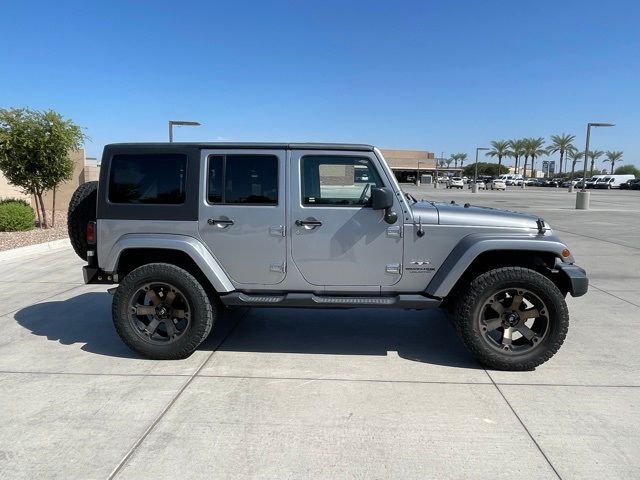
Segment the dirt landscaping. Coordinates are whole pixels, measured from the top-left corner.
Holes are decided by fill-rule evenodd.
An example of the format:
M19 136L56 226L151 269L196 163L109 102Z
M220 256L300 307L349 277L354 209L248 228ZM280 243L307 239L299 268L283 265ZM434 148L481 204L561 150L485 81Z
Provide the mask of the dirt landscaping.
M55 227L46 229L35 228L29 231L9 232L0 232L0 251L3 251L25 246L37 244L67 238L67 211L57 211L55 217ZM52 212L48 211L47 214L50 222Z

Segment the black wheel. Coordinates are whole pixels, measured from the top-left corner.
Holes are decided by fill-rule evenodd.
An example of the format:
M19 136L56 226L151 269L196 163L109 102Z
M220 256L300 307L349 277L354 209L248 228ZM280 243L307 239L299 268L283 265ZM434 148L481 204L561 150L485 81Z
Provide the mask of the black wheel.
M530 370L547 361L558 351L567 334L569 322L567 307L562 293L551 280L534 270L518 267L504 267L487 272L477 277L462 292L457 301L455 312L455 322L464 343L480 362L492 368L503 370Z
M72 247L78 256L85 260L87 259L87 252L88 246L86 240L86 235L87 223L91 221L96 221L96 211L97 189L98 181L93 181L84 183L77 188L71 198L68 209L68 216L67 221L68 233Z
M122 340L134 351L152 359L180 359L190 356L210 332L213 326L216 314L213 303L202 286L190 273L176 266L162 263L142 265L127 275L117 289L112 302L112 314L115 327Z

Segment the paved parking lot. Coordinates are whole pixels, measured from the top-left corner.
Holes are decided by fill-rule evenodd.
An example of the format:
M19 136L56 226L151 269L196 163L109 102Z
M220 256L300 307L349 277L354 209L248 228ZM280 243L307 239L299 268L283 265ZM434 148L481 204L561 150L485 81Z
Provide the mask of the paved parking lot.
M186 361L160 362L141 359L124 347L111 325L110 298L103 287L83 286L79 260L69 249L0 262L0 477L5 478L398 478L402 479L447 478L640 478L640 192L593 192L591 211L574 211L574 197L562 189L534 189L478 193L406 186L415 196L534 212L545 218L568 243L579 263L587 269L593 286L587 297L568 299L572 322L566 344L551 361L532 372L485 371L467 354L442 312L336 311L258 309L229 311L220 319L211 337Z

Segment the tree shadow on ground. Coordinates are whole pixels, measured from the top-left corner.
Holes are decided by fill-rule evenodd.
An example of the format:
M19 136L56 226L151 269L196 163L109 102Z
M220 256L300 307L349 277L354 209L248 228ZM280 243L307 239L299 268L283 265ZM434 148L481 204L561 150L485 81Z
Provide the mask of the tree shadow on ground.
M384 356L394 351L402 358L413 361L464 368L480 368L461 343L449 321L441 310L421 311L399 311L388 309L298 309L257 308L226 310L219 315L213 332L198 349L227 351L343 355L367 355ZM111 319L111 296L107 293L91 292L60 301L39 303L19 310L15 315L16 322L34 334L65 345L80 343L83 351L101 355L128 358L142 358L127 348L117 335Z

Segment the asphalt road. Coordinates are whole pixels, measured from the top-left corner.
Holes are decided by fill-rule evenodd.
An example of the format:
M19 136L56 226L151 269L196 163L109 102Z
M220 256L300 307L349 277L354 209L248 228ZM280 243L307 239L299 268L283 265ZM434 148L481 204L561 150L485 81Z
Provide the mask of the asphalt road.
M183 361L160 362L141 359L125 348L111 325L110 296L103 287L83 286L79 259L68 249L0 262L0 477L5 478L297 478L476 478L567 479L640 478L640 196L640 192L594 192L591 211L574 211L574 197L561 189L534 189L479 193L404 186L415 195L436 200L466 202L532 212L544 217L569 245L579 263L587 269L593 286L587 296L568 300L572 322L566 344L551 361L532 372L509 373L485 370L468 355L441 312L335 311L257 309L228 312L219 321L212 335L193 356Z

